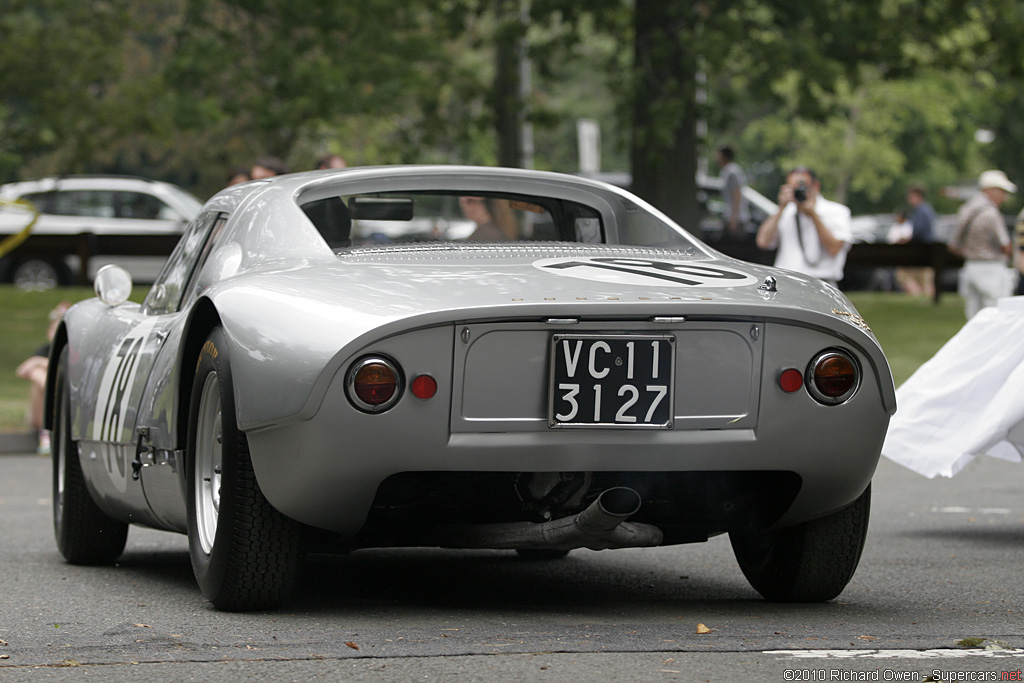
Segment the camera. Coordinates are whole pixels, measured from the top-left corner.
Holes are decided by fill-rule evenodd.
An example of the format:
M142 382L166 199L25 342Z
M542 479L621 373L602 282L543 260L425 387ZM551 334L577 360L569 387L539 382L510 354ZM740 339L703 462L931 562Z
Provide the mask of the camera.
M807 186L804 181L800 181L796 187L793 192L793 196L796 201L801 203L807 200Z

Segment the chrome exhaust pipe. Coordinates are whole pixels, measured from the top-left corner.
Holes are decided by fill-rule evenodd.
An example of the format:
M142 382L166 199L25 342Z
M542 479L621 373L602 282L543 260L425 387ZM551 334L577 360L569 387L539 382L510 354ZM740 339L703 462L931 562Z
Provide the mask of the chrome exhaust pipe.
M526 522L449 526L438 530L437 538L439 546L453 548L500 549L564 549L588 548L594 550L617 548L658 546L663 540L663 532L653 525L626 521L641 507L641 497L635 490L625 487L614 487L603 492L591 505L576 515L541 523Z
M575 517L575 525L582 534L589 536L600 536L611 532L639 510L642 502L640 495L633 489L625 487L615 487L606 490L589 506Z

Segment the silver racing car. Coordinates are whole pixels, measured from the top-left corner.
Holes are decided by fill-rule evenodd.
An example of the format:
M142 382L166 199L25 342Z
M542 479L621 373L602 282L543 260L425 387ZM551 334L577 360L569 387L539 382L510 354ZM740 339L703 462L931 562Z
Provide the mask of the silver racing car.
M838 290L813 278L730 259L707 247L639 198L609 185L561 174L476 167L382 167L296 174L234 186L213 197L189 227L142 304L127 302L132 280L114 266L97 275L97 297L71 307L53 343L46 424L54 431L54 523L58 548L71 564L111 563L123 552L130 523L187 534L195 576L204 595L219 609L236 610L271 608L288 598L306 553L388 546L509 549L528 557L555 559L576 548L607 549L701 542L728 532L741 568L755 589L771 601L824 601L839 595L857 567L868 524L870 485L895 399L892 377L879 345L850 302Z

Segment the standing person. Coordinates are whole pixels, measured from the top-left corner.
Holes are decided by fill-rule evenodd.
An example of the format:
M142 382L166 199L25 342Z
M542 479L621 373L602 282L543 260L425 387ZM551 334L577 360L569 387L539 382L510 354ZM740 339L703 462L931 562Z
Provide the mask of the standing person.
M347 168L347 162L343 157L337 154L330 154L318 160L316 168L319 170L332 169L338 169Z
M965 314L968 320L984 307L994 306L999 298L1010 296L1014 288L1013 271L1007 267L1007 258L1011 256L1012 249L1006 223L998 207L1006 200L1009 193L1015 193L1018 189L1001 170L987 170L979 176L979 193L963 204L958 211L956 226L947 243L948 248L955 254L964 258L965 263L960 275L959 290L965 301Z
M509 222L500 220L501 200L489 200L483 197L473 196L464 196L459 198L460 207L464 216L477 224L474 232L468 237L468 241L487 242L507 241L516 237L507 226Z
M289 172L287 167L283 160L277 157L269 156L258 159L253 165L249 174L253 180L262 179L286 174Z
M716 151L716 160L720 168L720 177L723 181L722 196L725 203L725 211L726 235L735 239L741 239L749 219L749 211L746 205L742 200L742 188L748 183L743 170L735 160L735 152L731 146L723 145Z
M28 425L38 433L38 454L49 454L51 448L49 431L43 429L43 419L45 388L51 342L64 315L71 303L63 300L49 314L46 334L47 342L43 345L31 356L20 364L16 370L16 376L31 382L27 419Z
M233 186L251 180L248 169L235 167L227 177L227 187Z
M934 229L936 214L934 209L927 200L924 188L920 186L914 185L907 190L907 201L911 208L907 220L911 227L911 233L908 239L899 241L898 243L933 243L935 238ZM918 268L900 268L897 272L897 277L906 292L913 295L924 295L930 297L934 296L934 270L928 267Z
M1024 295L1024 277L1020 277L1024 274L1024 208L1016 217L1015 224L1015 232L1017 249L1016 256L1016 265L1018 272L1017 285L1014 294L1018 296Z
M758 247L765 250L777 248L775 266L804 273L837 285L842 278L847 254L852 238L850 209L844 205L828 200L821 195L820 182L812 169L799 167L791 171L778 193L778 211L766 219L758 229L756 240Z

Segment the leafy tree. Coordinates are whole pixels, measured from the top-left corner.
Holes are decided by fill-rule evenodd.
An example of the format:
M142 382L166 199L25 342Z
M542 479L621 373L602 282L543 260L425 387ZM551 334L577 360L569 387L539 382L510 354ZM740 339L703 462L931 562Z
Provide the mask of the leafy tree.
M0 179L14 179L20 166L42 153L60 151L60 158L54 171L76 168L119 134L115 115L120 107L117 85L123 70L124 28L131 25L130 3L125 0L112 0L102 3L84 3L73 0L6 0L0 16Z
M743 159L756 168L809 163L825 175L826 190L861 212L890 211L901 205L908 182L920 182L933 189L965 179L973 179L981 169L995 164L1013 171L1007 152L1024 144L1024 131L1012 124L1020 119L1004 102L1004 93L1019 93L1022 60L1011 55L1021 52L1022 8L1006 1L917 3L895 0L878 5L879 18L892 24L880 27L882 41L867 37L864 44L880 48L876 54L853 51L833 77L822 80L808 76L828 74L821 65L806 71L807 60L774 62L755 57L763 52L734 51L711 74L712 127L718 135L738 142ZM987 148L974 140L978 128L996 128L999 142ZM1018 39L1004 43L994 39L995 34L1016 35ZM772 64L770 71L757 65ZM774 184L763 188L774 193Z
M175 121L182 130L198 133L216 128L240 141L235 149L245 149L244 162L268 153L285 158L297 169L310 166L313 155L331 148L353 157L345 140L333 140L330 131L350 120L368 124L372 131L396 137L430 136L421 126L432 119L418 110L423 102L436 108L438 75L448 64L424 3L400 0L348 3L301 0L251 2L246 0L188 0L184 15L176 31L174 54L166 75L175 95ZM220 158L221 167L226 170L230 159Z
M962 166L975 162L979 151L969 121L976 121L984 101L965 75L932 71L911 79L883 80L875 66L863 66L856 85L842 78L832 92L820 95L833 114L817 119L802 116L793 99L780 95L784 103L771 115L749 122L740 138L744 149L757 151L761 158L775 159L780 171L802 164L813 166L821 177L827 196L852 206L855 212L871 212L875 207L890 212L903 205L906 187L913 182L933 188L958 181ZM779 92L793 94L793 82L782 80L776 86Z

